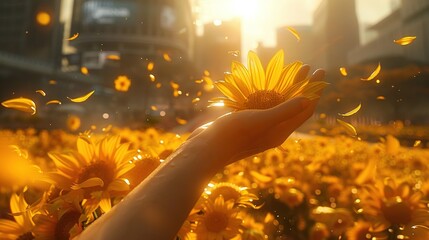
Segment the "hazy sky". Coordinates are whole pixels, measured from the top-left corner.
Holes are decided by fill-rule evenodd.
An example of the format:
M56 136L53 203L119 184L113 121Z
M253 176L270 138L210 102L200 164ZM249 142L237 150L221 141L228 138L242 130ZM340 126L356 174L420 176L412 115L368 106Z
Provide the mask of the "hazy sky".
M243 51L256 48L258 42L262 42L267 46L274 46L276 43L276 29L281 26L290 25L311 24L313 11L317 7L321 0L193 0L199 4L198 13L198 17L202 23L209 22L216 19L225 20L239 16L243 19ZM357 4L357 13L360 22L367 23L373 23L387 15L391 10L391 3L399 0L356 0Z

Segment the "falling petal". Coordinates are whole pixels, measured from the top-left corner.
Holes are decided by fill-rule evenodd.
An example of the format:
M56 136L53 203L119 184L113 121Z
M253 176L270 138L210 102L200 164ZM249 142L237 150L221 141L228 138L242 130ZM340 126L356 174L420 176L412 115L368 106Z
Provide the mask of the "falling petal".
M187 123L187 120L176 117L177 124L178 123L181 125L183 125Z
M202 95L202 91L198 91L197 93L197 97L203 96Z
M34 115L36 112L36 106L34 102L30 99L26 98L17 98L13 99L7 100L1 103L4 107L13 109L29 113L31 113L31 115Z
M56 80L49 80L49 84L52 85L53 85L57 84Z
M356 136L357 134L357 132L354 126L349 123L343 121L339 119L336 119L338 123L342 125L351 135Z
M120 56L119 55L115 55L111 54L113 55L109 55L105 58L109 60L114 60L115 61L120 60Z
M298 34L297 30L292 27L287 27L287 28L296 38L298 42L299 42L301 38L300 37L299 32Z
M377 67L371 74L368 78L361 78L361 80L365 81L369 81L374 79L379 73L381 69L381 66L379 62Z
M171 62L172 60L168 53L164 53L163 56L164 60L168 62Z
M109 124L107 127L103 128L102 129L103 132L108 132L112 129L112 125Z
M416 38L416 36L407 36L396 40L394 40L394 44L395 43L399 45L404 46L411 44Z
M156 86L156 88L161 88L162 84L161 83L157 83Z
M413 145L413 147L417 147L421 144L421 140L416 140Z
M228 54L231 55L235 57L239 56L240 52L239 50L236 50L232 51L228 51Z
M348 75L347 71L345 67L341 67L340 70L340 74L341 72L342 76L347 76Z
M361 104L360 104L352 110L346 113L341 114L341 113L338 114L344 117L347 117L352 115L358 112L361 108Z
M159 109L155 106L153 104L151 107L151 110L156 111Z
M383 96L377 96L377 98L375 99L380 100L385 100L385 97Z
M85 67L81 67L81 73L85 75L88 75L89 73L88 69Z
M179 88L179 84L176 83L172 81L170 81L170 86L174 89L178 89Z
M38 93L43 96L46 96L46 93L42 90L36 90L36 93Z
M79 35L79 33L75 33L72 37L65 39L71 41L77 39Z
M192 103L196 103L200 101L200 98L196 97L198 98L194 98L192 101Z
M53 104L57 104L61 105L62 103L58 100L50 100L52 101L48 101L46 104L46 105Z
M204 80L202 79L198 80L195 80L195 83L199 84L204 82Z
M147 65L147 69L148 71L152 71L154 68L154 62L150 61Z
M87 100L95 91L94 89L93 91L92 91L85 95L77 98L73 98L67 97L70 101L75 102L83 102Z
M149 77L151 82L155 82L156 79L154 75L153 74L149 74Z
M267 183L272 181L273 180L272 177L261 174L256 171L250 171L250 175L254 177L255 179L256 180L262 183Z

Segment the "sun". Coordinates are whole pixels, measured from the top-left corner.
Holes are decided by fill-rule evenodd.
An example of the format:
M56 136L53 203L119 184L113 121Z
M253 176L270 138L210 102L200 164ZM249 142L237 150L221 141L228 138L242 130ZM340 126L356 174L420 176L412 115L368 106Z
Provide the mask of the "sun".
M258 5L258 0L235 0L231 1L232 8L237 15L242 18L247 19L254 17L257 13Z

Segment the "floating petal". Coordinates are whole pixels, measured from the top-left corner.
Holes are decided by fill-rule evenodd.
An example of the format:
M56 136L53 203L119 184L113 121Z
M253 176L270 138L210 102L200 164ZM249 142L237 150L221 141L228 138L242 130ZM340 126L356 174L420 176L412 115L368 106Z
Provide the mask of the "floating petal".
M349 123L343 121L339 119L336 119L338 123L342 125L351 135L356 136L357 134L357 132L354 126Z
M156 80L155 76L153 74L149 74L149 77L151 82L155 82Z
M46 93L42 90L36 90L36 93L38 93L43 96L46 96Z
M154 62L150 61L147 65L147 69L148 71L152 71L154 68Z
M204 82L204 80L202 79L198 79L200 80L194 80L196 81L194 82L199 84Z
M192 103L196 103L200 101L200 98L196 97L198 98L194 98L192 101Z
M413 147L418 147L421 143L423 141L419 140L416 140L413 145Z
M53 85L57 84L56 80L49 80L49 84Z
M361 80L365 81L369 81L375 79L373 78L377 77L380 72L381 68L381 66L379 62L377 67L371 74L368 78L361 78Z
M164 53L163 56L164 60L168 62L171 62L172 60L168 53Z
M79 33L75 33L72 37L65 39L71 41L77 39L79 37Z
M288 30L294 35L298 42L301 40L299 39L301 39L299 34L297 30L292 27L287 27Z
M85 95L77 98L73 98L67 97L70 101L75 102L83 102L87 100L95 91L94 89L93 91L92 91Z
M340 74L341 72L342 76L347 76L348 75L347 71L345 67L341 67L340 70Z
M380 100L385 100L385 97L383 96L377 96L377 98L375 99Z
M272 177L261 174L256 171L250 171L250 175L254 177L255 179L256 180L262 183L267 183L272 181L273 180Z
M152 105L151 108L151 110L156 111L159 109L154 105Z
M52 101L48 101L46 104L46 105L53 104L57 104L61 105L62 104L61 101L57 100L50 100Z
M13 99L7 100L1 103L4 107L13 109L29 113L31 113L31 115L34 115L36 112L36 107L35 103L31 99L25 98L17 98Z
M361 108L361 104L360 104L352 110L346 113L341 114L341 113L338 114L344 117L347 117L352 115L358 112Z
M407 36L396 40L394 40L394 44L395 43L399 45L404 46L411 44L416 38L416 36Z
M111 54L113 55L108 55L106 58L106 59L111 60L117 61L120 60L120 56L119 55L115 55Z
M187 122L187 120L176 117L177 124L178 123L182 125L186 124Z
M81 73L85 75L88 75L89 73L88 69L85 67L81 67Z
M228 51L228 54L231 55L235 57L239 56L240 52L239 50L236 50L232 51Z

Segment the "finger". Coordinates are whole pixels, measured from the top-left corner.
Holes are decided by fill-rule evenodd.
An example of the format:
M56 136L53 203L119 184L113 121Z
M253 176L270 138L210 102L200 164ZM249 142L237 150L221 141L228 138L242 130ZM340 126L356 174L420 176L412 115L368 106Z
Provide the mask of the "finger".
M257 118L263 126L269 127L280 123L288 119L293 117L302 111L310 104L310 100L305 97L297 97L289 100L273 108L265 110L260 112L261 116Z
M272 144L274 147L282 143L298 128L313 115L315 108L317 104L317 101L312 101L308 107L303 111L281 123L277 126L271 129L268 135L272 134L275 138L270 138L274 141Z
M190 139L194 137L200 133L212 124L214 122L210 122L208 123L207 123L199 127L193 131L187 139L189 140Z
M308 75L308 74L310 70L310 66L306 64L302 65L295 77L294 82L294 83L299 82L305 80Z

